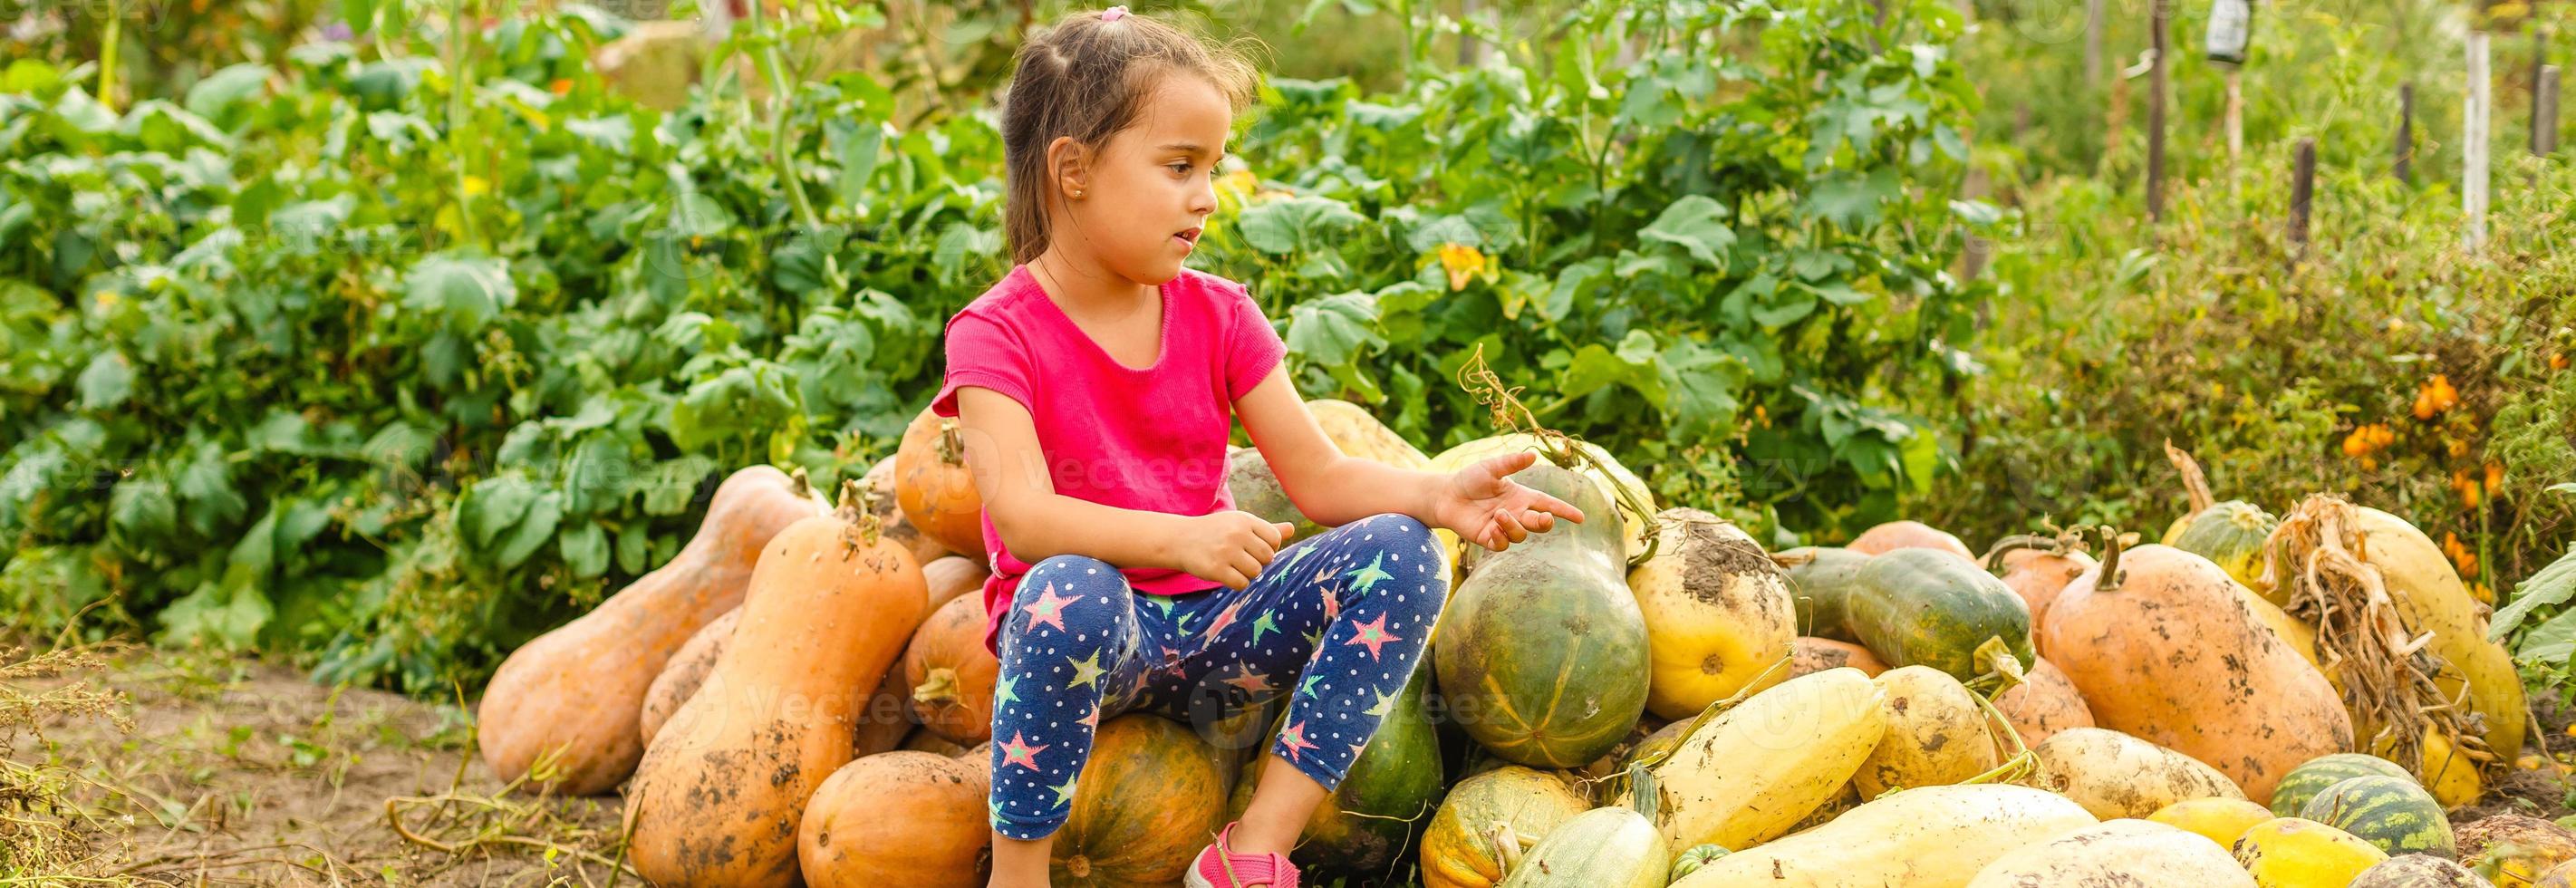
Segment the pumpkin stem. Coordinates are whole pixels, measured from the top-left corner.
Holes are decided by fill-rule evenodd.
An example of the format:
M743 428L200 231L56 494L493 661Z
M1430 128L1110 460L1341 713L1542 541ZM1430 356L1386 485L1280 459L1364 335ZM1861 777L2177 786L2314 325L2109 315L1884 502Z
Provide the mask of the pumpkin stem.
M2166 457L2180 474L2188 496L2190 504L2186 519L2205 511L2215 502L2202 469L2189 453L2175 446L2168 440L2163 444Z
M2097 530L2104 540L2105 553L2098 570L2100 576L2095 585L2095 590L2110 591L2118 589L2124 580L2119 563L2123 547L2133 541L2131 534L2125 534L2108 525L2100 525Z
M963 448L962 433L959 422L956 418L942 417L937 441L936 454L941 463L948 465L957 465L962 463Z
M1573 436L1548 427L1517 397L1520 387L1506 386L1482 358L1483 345L1479 342L1457 372L1456 380L1461 389L1487 408L1493 426L1498 433L1525 433L1536 439L1539 454L1557 467L1579 471L1588 466L1602 478L1612 477L1605 466ZM1661 521L1651 508L1624 484L1609 483L1615 511L1639 518L1639 541L1644 544L1639 554L1627 560L1629 568L1640 566L1657 552Z
M1657 822L1660 806L1660 791L1651 769L1642 763L1630 765L1627 775L1630 783L1631 805L1650 824Z
M800 498L808 496L812 490L811 480L805 468L801 466L794 467L790 475L792 484L791 489L794 495Z
M844 540L854 548L875 546L879 542L882 531L882 522L870 507L875 493L871 488L860 483L860 479L844 477L841 481L835 515L850 525L844 532Z
M1498 822L1492 828L1489 835L1496 851L1500 874L1507 876L1519 866L1524 848L1520 837L1508 822Z
M941 704L961 699L955 669L948 667L938 667L930 670L921 684L914 689L911 699L924 704Z

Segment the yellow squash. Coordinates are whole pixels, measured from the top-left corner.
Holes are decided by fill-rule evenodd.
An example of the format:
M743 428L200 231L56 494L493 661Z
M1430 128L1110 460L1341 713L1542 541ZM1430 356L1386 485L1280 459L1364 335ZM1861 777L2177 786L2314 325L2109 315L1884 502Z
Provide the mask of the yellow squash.
M1672 888L1853 888L1857 886L1903 886L1907 888L1964 888L1982 868L2018 849L2096 822L2075 802L2053 793L2014 785L1974 784L1904 790L1861 805L1830 822L1789 837L1720 857L1673 884Z
M2243 791L2215 768L2180 753L2121 732L2100 728L2074 728L2057 733L2034 749L2042 766L2066 796L2078 802L2098 818L2145 817L2174 802L2211 797L2245 799Z
M2222 849L2232 848L2234 841L2254 826L2276 818L2268 807L2248 800L2219 797L2207 797L2176 802L2159 809L2146 819L2176 827L2205 837Z
M1659 540L1654 557L1629 572L1628 582L1645 622L1649 638L1651 683L1646 707L1665 719L1686 719L1748 687L1772 688L1792 676L1783 660L1791 656L1795 621L1788 587L1782 573L1754 540L1734 525L1697 509L1673 508L1659 512Z
M1863 798L1874 798L1887 790L1959 783L1997 766L1999 761L1986 719L1973 693L1950 675L1928 666L1918 665L1893 669L1872 680L1880 687L1888 727L1879 743L1852 778Z
M2253 876L2258 888L2344 888L2373 866L2388 858L2385 852L2363 840L2328 825L2299 818L2278 818L2253 827L2233 845L2235 858Z
M1751 697L1694 730L1654 772L1663 794L1661 826L1671 848L1688 848L1710 843L1731 849L1748 847L1780 836L1841 791L1886 732L1880 689L1858 669L1843 667L1796 678Z
M2254 888L2254 879L2234 861L2230 853L2185 830L2145 820L2117 819L2095 825L2080 827L2047 840L2011 851L1979 871L1967 888L2011 888L2152 885L2189 886L2193 888Z

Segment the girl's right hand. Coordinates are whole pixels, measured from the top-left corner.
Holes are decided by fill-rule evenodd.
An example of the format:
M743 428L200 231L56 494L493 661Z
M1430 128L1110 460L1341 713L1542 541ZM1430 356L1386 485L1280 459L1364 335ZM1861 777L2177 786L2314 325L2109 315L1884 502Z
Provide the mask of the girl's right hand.
M1248 512L1231 510L1187 519L1185 532L1175 544L1179 566L1192 575L1237 590L1245 589L1275 555L1281 543L1294 528L1290 524L1270 522Z

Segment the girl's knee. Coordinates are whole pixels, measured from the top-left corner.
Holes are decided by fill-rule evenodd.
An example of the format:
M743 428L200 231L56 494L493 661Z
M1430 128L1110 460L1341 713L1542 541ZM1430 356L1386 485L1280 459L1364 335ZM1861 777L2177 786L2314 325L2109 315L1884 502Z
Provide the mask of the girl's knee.
M1006 633L1020 634L1051 629L1075 635L1100 639L1116 623L1126 586L1123 576L1115 567L1092 557L1062 554L1042 561L1020 579L1009 610L1004 615Z

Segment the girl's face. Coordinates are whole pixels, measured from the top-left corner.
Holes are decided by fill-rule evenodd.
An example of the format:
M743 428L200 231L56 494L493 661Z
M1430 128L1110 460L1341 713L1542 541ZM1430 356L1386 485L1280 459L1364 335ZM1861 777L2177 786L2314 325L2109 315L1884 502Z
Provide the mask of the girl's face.
M1135 124L1111 136L1103 147L1063 179L1058 196L1067 212L1051 239L1057 246L1087 252L1106 269L1140 285L1156 286L1177 276L1201 232L1205 218L1217 208L1212 170L1224 156L1223 146L1231 128L1232 108L1214 85L1196 76L1164 76L1151 92Z

